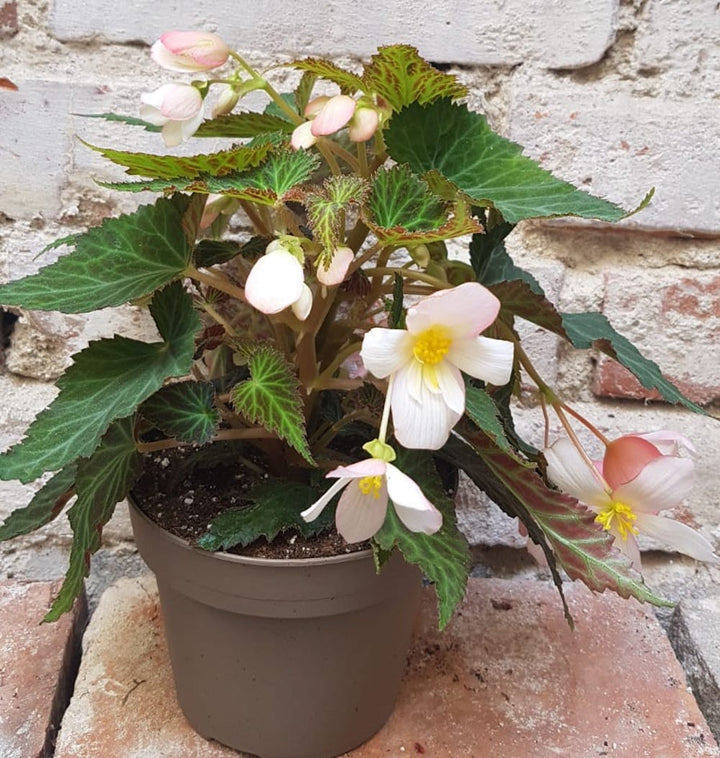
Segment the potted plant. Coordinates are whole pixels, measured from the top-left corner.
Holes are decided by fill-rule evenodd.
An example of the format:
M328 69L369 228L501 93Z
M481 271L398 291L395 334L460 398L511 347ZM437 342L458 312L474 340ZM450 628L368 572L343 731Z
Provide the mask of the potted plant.
M404 44L380 48L361 71L346 70L327 60L308 58L285 64L299 73L294 91L283 93L213 33L167 32L151 49L157 64L188 76L144 95L141 118L101 115L160 132L170 148L191 137L228 138L228 149L185 157L92 147L131 176L105 185L119 191L156 193L155 202L52 245L73 248L39 273L0 286L0 304L76 314L126 303L146 304L160 337L151 344L117 336L89 343L58 381L59 394L31 425L24 440L0 457L0 478L29 482L53 472L29 504L13 513L0 529L3 540L29 532L67 511L74 535L67 577L46 619L53 620L72 607L116 503L130 495L139 550L157 574L180 703L200 733L262 756L331 756L352 748L380 727L391 710L410 632L421 573L436 586L441 628L462 598L470 562L467 543L454 522L452 479L461 470L519 523L547 564L562 597L561 571L599 593L606 589L650 603L665 603L644 584L635 536L643 531L700 560L715 560L711 544L690 528L658 514L687 497L692 469L689 440L667 431L607 438L545 383L517 334L519 319L553 332L578 349L598 348L620 362L666 400L702 413L598 313L560 313L533 277L512 262L503 241L523 219L571 215L614 223L630 213L552 176L489 127L484 116L466 107L464 86ZM525 440L514 430L512 404L522 376L533 385L547 422L544 440ZM605 454L595 462L577 439L578 423L593 432ZM241 110L244 96L259 91L268 97L264 111ZM566 435L549 440L549 413L560 420ZM228 228L234 213L246 226Z

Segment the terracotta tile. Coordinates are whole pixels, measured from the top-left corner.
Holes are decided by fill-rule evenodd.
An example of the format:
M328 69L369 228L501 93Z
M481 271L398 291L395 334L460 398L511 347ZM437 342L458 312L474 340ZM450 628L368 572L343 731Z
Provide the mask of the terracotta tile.
M59 586L52 582L0 582L0 758L40 758L50 754L59 720L68 699L77 659L78 636L83 623L85 610L84 601L77 604L74 613L66 614L55 624L40 624Z

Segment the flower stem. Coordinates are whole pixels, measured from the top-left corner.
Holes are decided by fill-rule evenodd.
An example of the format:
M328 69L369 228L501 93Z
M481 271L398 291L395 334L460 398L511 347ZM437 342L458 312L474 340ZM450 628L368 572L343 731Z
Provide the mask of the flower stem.
M185 275L192 279L206 284L216 289L232 296L243 302L246 302L244 290L235 285L229 278L220 272L207 270L201 271L190 265L185 271Z

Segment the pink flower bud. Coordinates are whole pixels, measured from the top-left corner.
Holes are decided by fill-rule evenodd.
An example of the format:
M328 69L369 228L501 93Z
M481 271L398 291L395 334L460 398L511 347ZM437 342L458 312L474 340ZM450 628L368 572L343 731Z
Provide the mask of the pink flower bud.
M356 104L354 99L345 95L338 95L329 99L311 122L311 133L315 136L324 136L332 134L347 125L355 112Z
M301 149L307 149L316 143L317 139L311 132L312 122L310 121L306 121L294 129L291 138L291 147L296 150Z
M318 115L318 114L331 98L328 96L319 96L308 102L303 113L306 118L313 118Z
M227 61L230 51L225 42L218 36L212 33L183 31L170 31L165 33L153 45L151 49L151 56L156 63L164 68L174 71L206 71L222 65Z
M203 115L203 99L198 89L191 85L178 83L168 83L150 93L143 93L141 99L143 104L140 113L142 119L157 126L161 126L164 140L167 146L175 146L188 139L197 129L202 121Z
M607 445L603 460L602 473L609 486L614 490L622 485L635 479L650 461L662 457L662 453L650 442L638 436L629 435L618 438Z
M320 263L317 268L317 277L319 282L324 285L329 286L340 284L344 279L350 265L354 258L354 253L350 247L341 247L335 249L333 257L329 267L326 268Z
M230 113L238 102L239 98L239 94L231 85L223 85L219 96L211 114L213 119Z
M349 139L353 142L363 142L371 138L377 129L379 121L378 111L371 107L366 107L358 106L353 116L349 123L348 128Z
M245 287L245 296L250 304L265 314L276 314L305 297L303 267L296 257L285 249L278 247L268 252L256 261L247 279Z

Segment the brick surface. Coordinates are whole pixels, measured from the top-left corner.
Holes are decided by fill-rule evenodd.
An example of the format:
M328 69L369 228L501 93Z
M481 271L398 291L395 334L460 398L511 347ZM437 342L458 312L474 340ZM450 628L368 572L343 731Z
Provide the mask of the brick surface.
M182 28L216 31L246 52L257 50L290 52L294 54L372 54L378 45L399 42L415 43L433 61L509 65L535 61L544 66L573 68L599 60L613 40L617 0L576 0L570 5L547 0L516 0L487 4L480 14L470 6L462 7L449 0L439 0L424 6L421 14L412 0L398 0L340 4L331 0L323 0L310 4L294 0L268 0L262 3L246 3L239 15L232 0L219 0L215 3L171 5L143 0L129 4L102 0L87 5L80 14L75 0L58 0L52 4L52 33L61 40L77 40L99 35L114 41L154 41L165 29Z
M74 614L67 614L54 624L40 624L59 585L49 582L0 582L0 758L43 758L50 754L60 715L68 699L76 662L78 642L77 637L84 620L84 604L78 602Z
M18 25L17 4L16 0L10 0L6 2L0 2L0 39L6 39L15 35L18 31Z
M716 272L691 272L669 267L661 270L645 269L615 270L606 274L604 311L615 328L631 340L649 358L656 361L670 378L694 401L704 405L720 398L720 380L717 369L720 364L720 275ZM599 396L641 399L659 399L657 392L645 390L628 371L613 361L604 358L599 361L592 390Z
M567 593L577 626L574 633L567 626L554 588L544 583L472 579L465 603L444 634L437 631L434 593L428 589L396 710L386 726L369 743L346 755L350 758L373 758L424 754L438 758L487 758L494 756L549 758L559 755L586 758L605 755L617 758L689 758L720 755L715 742L695 702L685 686L684 675L661 628L649 610L614 596L593 596L581 585L568 586ZM85 638L83 662L73 700L64 717L55 758L187 758L228 758L237 754L200 738L190 730L176 706L153 579L137 580L122 580L105 594Z

